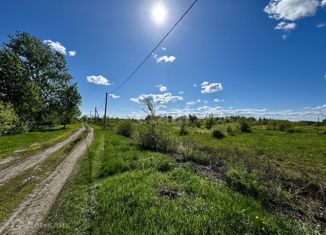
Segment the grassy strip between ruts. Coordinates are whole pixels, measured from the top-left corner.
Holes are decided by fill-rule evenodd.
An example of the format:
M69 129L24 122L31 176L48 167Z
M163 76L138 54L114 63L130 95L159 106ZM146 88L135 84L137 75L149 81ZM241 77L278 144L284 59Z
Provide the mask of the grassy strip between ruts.
M53 128L42 131L37 131L19 134L18 135L0 136L0 159L7 156L12 154L15 150L22 150L24 154L30 154L36 151L45 146L49 145L67 137L74 131L78 128L79 124L73 124L67 125L64 130L61 125ZM23 153L18 153L21 154Z
M82 160L80 172L66 185L61 196L45 222L47 226L41 230L40 234L50 233L55 234L241 234L318 234L304 225L287 219L283 216L267 212L258 201L240 194L219 183L198 175L191 167L180 167L167 155L153 152L140 150L128 139L96 128L94 141L89 151Z
M19 205L32 190L36 188L38 184L50 174L61 162L65 157L68 152L73 148L73 146L83 138L81 135L79 138L65 146L56 152L47 159L41 164L33 168L26 170L25 172L9 181L3 185L0 186L0 222L7 218L10 213Z

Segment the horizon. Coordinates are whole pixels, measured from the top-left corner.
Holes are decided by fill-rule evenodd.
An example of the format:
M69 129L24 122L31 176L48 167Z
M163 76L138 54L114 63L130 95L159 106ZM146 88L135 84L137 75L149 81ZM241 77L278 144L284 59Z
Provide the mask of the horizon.
M146 115L142 110L142 101L146 96L155 102L159 115L179 116L193 114L198 116L212 114L216 116L246 116L246 117L318 121L326 118L326 102L325 98L326 78L326 48L324 44L326 36L326 0L298 0L293 4L282 4L283 0L249 1L242 0L233 5L230 1L199 0L190 12L136 74L116 93L110 95L108 106L108 117L140 118ZM38 37L45 43L65 55L70 72L78 85L82 100L81 110L83 115L89 115L97 107L101 116L104 111L105 93L115 90L128 75L167 32L193 1L162 0L122 1L117 2L100 0L91 3L84 1L57 1L50 4L38 0L33 3L13 1L4 1L1 8L6 9L0 17L1 21L7 23L1 27L0 40L1 44L8 41L7 34L12 34L19 30L28 32Z

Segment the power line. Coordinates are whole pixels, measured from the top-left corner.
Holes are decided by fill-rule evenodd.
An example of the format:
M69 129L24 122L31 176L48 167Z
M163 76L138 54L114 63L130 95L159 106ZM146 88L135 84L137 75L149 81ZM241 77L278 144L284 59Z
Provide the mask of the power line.
M179 19L172 27L167 33L158 43L149 53L133 71L119 86L112 91L111 90L110 94L114 93L127 83L131 78L142 66L151 56L156 50L170 34L182 20L189 12L197 2L199 0L195 0L189 7L185 12Z

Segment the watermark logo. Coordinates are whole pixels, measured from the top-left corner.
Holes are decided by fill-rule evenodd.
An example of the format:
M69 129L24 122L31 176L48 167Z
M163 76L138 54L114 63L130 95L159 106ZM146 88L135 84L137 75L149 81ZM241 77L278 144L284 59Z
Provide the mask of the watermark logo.
M30 230L49 229L68 229L69 227L69 225L65 223L41 223L43 222L38 223L27 221L29 222L25 222L19 219L16 219L10 223L10 230Z

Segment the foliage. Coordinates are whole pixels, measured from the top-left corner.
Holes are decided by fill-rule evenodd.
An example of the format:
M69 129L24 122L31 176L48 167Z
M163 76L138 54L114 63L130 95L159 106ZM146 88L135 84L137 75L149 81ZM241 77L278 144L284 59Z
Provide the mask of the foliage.
M18 117L14 110L13 106L11 104L7 104L1 101L0 102L0 135L12 134L16 133L19 129L19 122Z
M135 135L136 141L140 147L144 149L149 150L157 151L165 153L172 152L175 148L175 140L163 126L159 125L146 125L145 127L140 129Z
M213 116L214 115L208 115L210 116L206 117L206 127L207 129L211 129L215 124L215 120Z
M246 170L238 166L236 167L232 167L228 170L226 175L228 181L231 186L235 188L241 192L251 195L257 196L260 193L265 190L263 185L261 181L261 177L258 171L247 172Z
M226 186L207 177L202 177L190 168L177 166L168 155L147 151L141 151L129 140L102 130L96 130L94 142L81 165L81 169L77 175L63 191L45 223L61 223L68 226L46 227L42 228L41 234L161 234L300 234L309 234L309 230L305 226L289 220L278 214L269 212L258 202L252 198L244 196L230 189ZM111 176L107 177L106 169L110 171ZM120 166L120 161L124 162L124 167Z
M222 131L218 129L214 129L212 132L212 136L215 138L220 139L225 137L225 135Z
M53 50L39 39L25 32L17 32L16 35L9 35L9 42L4 44L0 49L0 100L11 103L20 120L24 123L29 123L32 128L38 127L48 123L54 123L61 119L64 124L71 121L72 117L78 114L78 106L80 102L80 98L75 84L71 85L70 82L72 78L68 71L64 55L58 52Z
M79 93L78 94L77 84L73 84L73 85L66 86L60 93L60 97L58 105L58 111L59 109L61 115L60 116L61 122L64 126L65 129L66 125L66 124L71 123L73 119L78 117L81 113L80 114L79 106L81 103L81 97Z
M179 125L180 127L180 135L188 135L187 127L186 122L186 117L182 117L181 116Z
M124 120L120 122L117 127L117 134L127 137L131 137L133 132L133 125L131 121L129 120Z
M250 133L251 132L251 128L248 122L242 121L240 124L240 131L243 133Z

